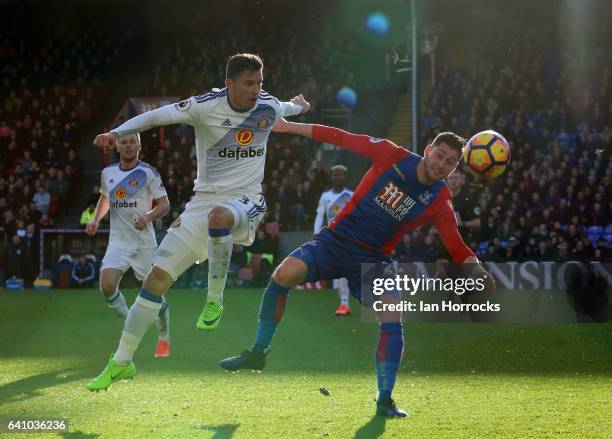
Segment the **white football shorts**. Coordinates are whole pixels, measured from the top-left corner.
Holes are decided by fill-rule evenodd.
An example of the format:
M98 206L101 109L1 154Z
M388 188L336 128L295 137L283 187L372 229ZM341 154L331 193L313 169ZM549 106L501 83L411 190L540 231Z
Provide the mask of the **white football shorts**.
M108 246L102 262L101 270L108 269L119 269L125 274L131 267L136 278L140 281L144 279L152 267L157 249L156 247L151 248L129 249L119 248Z
M175 280L197 261L202 262L208 258L208 212L217 205L226 208L234 215L234 224L231 231L234 244L250 246L255 239L257 228L265 216L266 204L262 194L250 194L239 196L235 194L223 194L203 192L196 192L180 217L181 221L179 226L169 229L159 248L153 265L166 271Z

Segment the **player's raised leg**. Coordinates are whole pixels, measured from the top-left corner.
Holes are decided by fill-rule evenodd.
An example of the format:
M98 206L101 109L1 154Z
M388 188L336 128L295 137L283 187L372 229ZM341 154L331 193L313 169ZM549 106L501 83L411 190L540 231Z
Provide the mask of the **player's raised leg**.
M223 312L223 294L226 282L233 247L232 228L234 224L234 216L230 210L221 206L216 206L209 211L208 216L208 258L209 262L208 283L208 292L204 308L200 315L196 324L197 328L203 330L213 330L217 328L220 322Z
M108 307L117 313L121 320L125 321L127 317L129 310L124 297L118 287L121 279L125 271L115 268L103 268L100 272L100 290L106 300Z
M263 370L265 366L265 357L277 328L283 318L286 308L289 290L305 280L308 269L306 263L302 260L292 256L288 256L281 263L274 272L271 280L264 292L260 306L258 326L255 341L253 347L239 355L222 360L219 365L227 370L234 371L242 369Z
M138 296L129 311L117 350L102 373L88 384L87 388L92 391L97 390L108 389L113 383L126 377L130 378L135 374L135 369L132 359L134 353L149 327L155 322L162 307L163 295L172 284L176 278L191 266L197 258L196 254L179 238L174 233L169 232L160 245L153 268L149 272Z

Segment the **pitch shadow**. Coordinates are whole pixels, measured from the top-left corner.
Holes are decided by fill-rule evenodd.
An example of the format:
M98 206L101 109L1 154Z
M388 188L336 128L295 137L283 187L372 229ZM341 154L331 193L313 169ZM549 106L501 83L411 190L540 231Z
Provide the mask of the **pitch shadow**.
M193 427L198 430L209 431L214 433L211 439L231 439L236 431L240 424L233 424L213 425L199 424Z
M82 370L78 372L73 369L62 369L54 371L30 376L0 386L0 405L7 403L23 401L32 398L42 396L42 390L61 384L80 380L88 376L88 372L84 373Z
M354 439L375 439L381 436L384 432L387 419L383 417L374 415L373 418L361 427L355 432Z

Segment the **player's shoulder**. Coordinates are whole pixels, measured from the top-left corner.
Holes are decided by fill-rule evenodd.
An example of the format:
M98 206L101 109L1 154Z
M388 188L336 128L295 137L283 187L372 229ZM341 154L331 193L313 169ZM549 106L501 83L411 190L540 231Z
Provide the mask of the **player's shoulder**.
M280 99L278 99L262 89L260 92L258 99L260 102L265 103L271 104L276 106L280 106L281 104L279 100Z
M406 157L416 162L420 162L423 158L421 155L411 151L408 149L404 147L400 146L397 147L406 152Z
M369 136L366 136L369 142L373 144L372 151L374 158L378 160L382 160L388 163L395 164L407 157L411 157L411 152L405 148L388 139Z
M138 161L138 166L142 169L146 171L144 172L152 173L154 177L159 177L159 173L155 167L143 161Z
M372 136L367 136L370 143L375 144L382 144L389 148L391 148L399 153L408 155L412 153L406 148L397 144L393 141L385 138L381 138Z
M103 175L115 171L119 169L119 162L115 163L114 163L107 166L102 169L102 173Z
M437 194L437 198L441 199L442 200L449 200L450 203L452 203L452 194L445 180L441 180L434 184L433 187L434 190Z
M196 107L201 107L205 105L213 105L218 102L227 95L227 88L225 87L221 89L217 88L210 89L210 91L197 96L193 96L193 100Z

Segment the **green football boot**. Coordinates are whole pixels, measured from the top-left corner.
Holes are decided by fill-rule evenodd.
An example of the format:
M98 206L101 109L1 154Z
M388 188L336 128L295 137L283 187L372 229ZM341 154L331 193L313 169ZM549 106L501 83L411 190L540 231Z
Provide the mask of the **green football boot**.
M223 312L223 306L214 301L208 300L205 307L200 315L196 324L196 327L201 330L211 331L216 329L219 325Z
M92 391L108 390L112 384L120 380L133 379L136 371L134 363L132 362L125 366L121 366L116 363L113 357L113 354L111 354L108 364L102 372L87 385L87 388Z

